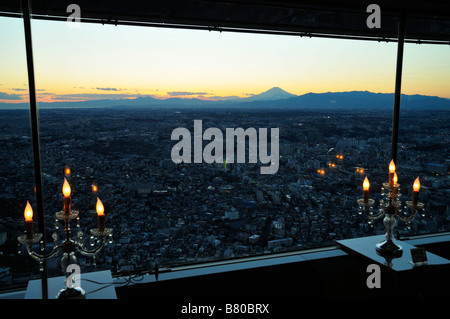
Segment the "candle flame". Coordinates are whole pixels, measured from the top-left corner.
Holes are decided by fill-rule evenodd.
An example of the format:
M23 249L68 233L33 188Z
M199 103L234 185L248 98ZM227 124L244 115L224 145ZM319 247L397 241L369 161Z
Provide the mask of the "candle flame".
M390 173L394 173L396 169L396 168L395 164L393 160L392 159L389 165L389 171Z
M398 180L398 178L397 173L394 173L393 179L393 183L396 184L397 184Z
M71 188L69 184L65 178L64 179L63 189L62 190L65 197L69 197L71 193Z
M104 215L104 207L102 203L99 198L97 198L96 209L98 216L100 216Z
M94 183L93 183L92 187L92 191L95 193L97 193L98 189L97 185Z
M418 192L420 189L420 183L419 178L418 176L414 182L413 186L413 190L416 192Z
M363 182L363 189L364 191L368 191L370 186L369 180L368 180L367 176L366 176Z
M65 175L68 176L71 174L71 170L70 167L66 166L65 169Z
M27 200L27 204L25 208L24 213L25 221L32 221L33 215L33 211L31 206L29 202Z

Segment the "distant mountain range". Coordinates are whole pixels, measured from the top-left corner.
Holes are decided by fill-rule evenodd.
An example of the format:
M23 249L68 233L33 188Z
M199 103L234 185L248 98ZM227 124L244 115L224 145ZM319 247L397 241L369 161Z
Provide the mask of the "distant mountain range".
M374 93L366 91L335 92L319 93L309 93L298 96L287 92L278 87L274 87L269 90L259 94L244 98L238 98L214 101L204 100L193 98L189 99L181 98L176 98L158 99L151 97L138 97L134 99L121 99L115 100L111 99L95 100L79 102L39 102L39 108L105 108L103 107L128 108L134 107L141 108L189 108L193 107L202 108L226 107L233 108L249 108L254 109L258 108L277 109L357 109L361 110L370 109L392 109L394 102L394 93ZM401 101L401 109L430 109L435 110L439 109L450 110L450 99L435 96L417 95L406 95L402 94ZM24 103L15 104L11 103L0 103L0 109L25 109L29 108L29 103Z
M236 101L244 102L263 101L269 101L282 100L290 98L297 97L298 96L290 93L289 93L278 87L274 87L264 92L250 97L233 100Z

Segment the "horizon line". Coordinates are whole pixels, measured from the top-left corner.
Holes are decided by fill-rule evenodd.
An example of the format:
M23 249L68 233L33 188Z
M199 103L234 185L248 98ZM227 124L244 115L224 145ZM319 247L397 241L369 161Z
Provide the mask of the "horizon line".
M54 104L63 103L76 103L102 101L115 101L128 100L132 101L141 98L151 98L162 101L171 99L192 100L196 100L216 102L221 102L244 101L268 92L274 89L278 89L288 94L292 95L292 97L281 98L277 98L273 100L281 100L299 97L309 94L347 93L360 92L365 92L373 94L395 94L395 92L374 92L367 90L326 91L318 92L309 92L302 94L297 94L291 93L277 86L275 86L267 90L257 94L250 94L244 97L234 96L217 96L208 93L180 92L167 92L166 95L144 94L134 94L112 93L107 94L97 93L74 94L73 96L87 95L96 96L93 98L84 98L76 99L72 98L64 99L62 98L58 101L42 101L42 98L37 100L38 103ZM29 104L29 99L0 99L0 104L8 104L12 105ZM435 97L450 100L450 98L434 95L419 94L417 93L413 94L401 93L402 96L418 96ZM180 93L171 95L167 93ZM53 93L46 93L47 96ZM115 96L119 98L110 98ZM64 95L71 96L70 94L66 94ZM9 93L3 93L7 95ZM58 94L53 95L58 96Z

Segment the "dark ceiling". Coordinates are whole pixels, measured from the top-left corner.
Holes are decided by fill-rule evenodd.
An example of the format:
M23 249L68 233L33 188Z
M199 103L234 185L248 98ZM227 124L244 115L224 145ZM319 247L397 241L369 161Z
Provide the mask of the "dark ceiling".
M256 32L309 36L353 37L360 39L396 41L398 33L398 20L401 16L405 18L406 42L424 42L450 44L450 0L420 0L400 1L372 0L368 1L348 0L305 1L291 0L270 1L258 0L237 1L233 0L114 0L103 1L81 0L31 0L32 18L45 19L66 20L69 15L66 11L68 5L74 3L80 5L82 22L124 24L169 27L185 27L218 31L233 31ZM21 17L21 0L1 0L0 5L0 15ZM368 28L366 21L371 12L366 12L367 6L372 3L378 4L381 10L381 28Z

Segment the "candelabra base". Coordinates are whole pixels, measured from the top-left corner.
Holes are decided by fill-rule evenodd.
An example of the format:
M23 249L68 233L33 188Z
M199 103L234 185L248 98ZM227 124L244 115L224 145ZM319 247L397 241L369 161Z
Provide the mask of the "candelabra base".
M67 287L58 292L57 297L56 295L57 299L86 299L86 295L84 290L80 287L71 288Z
M402 247L396 244L391 240L386 240L377 244L376 245L376 250L379 255L387 257L400 257L402 254Z

